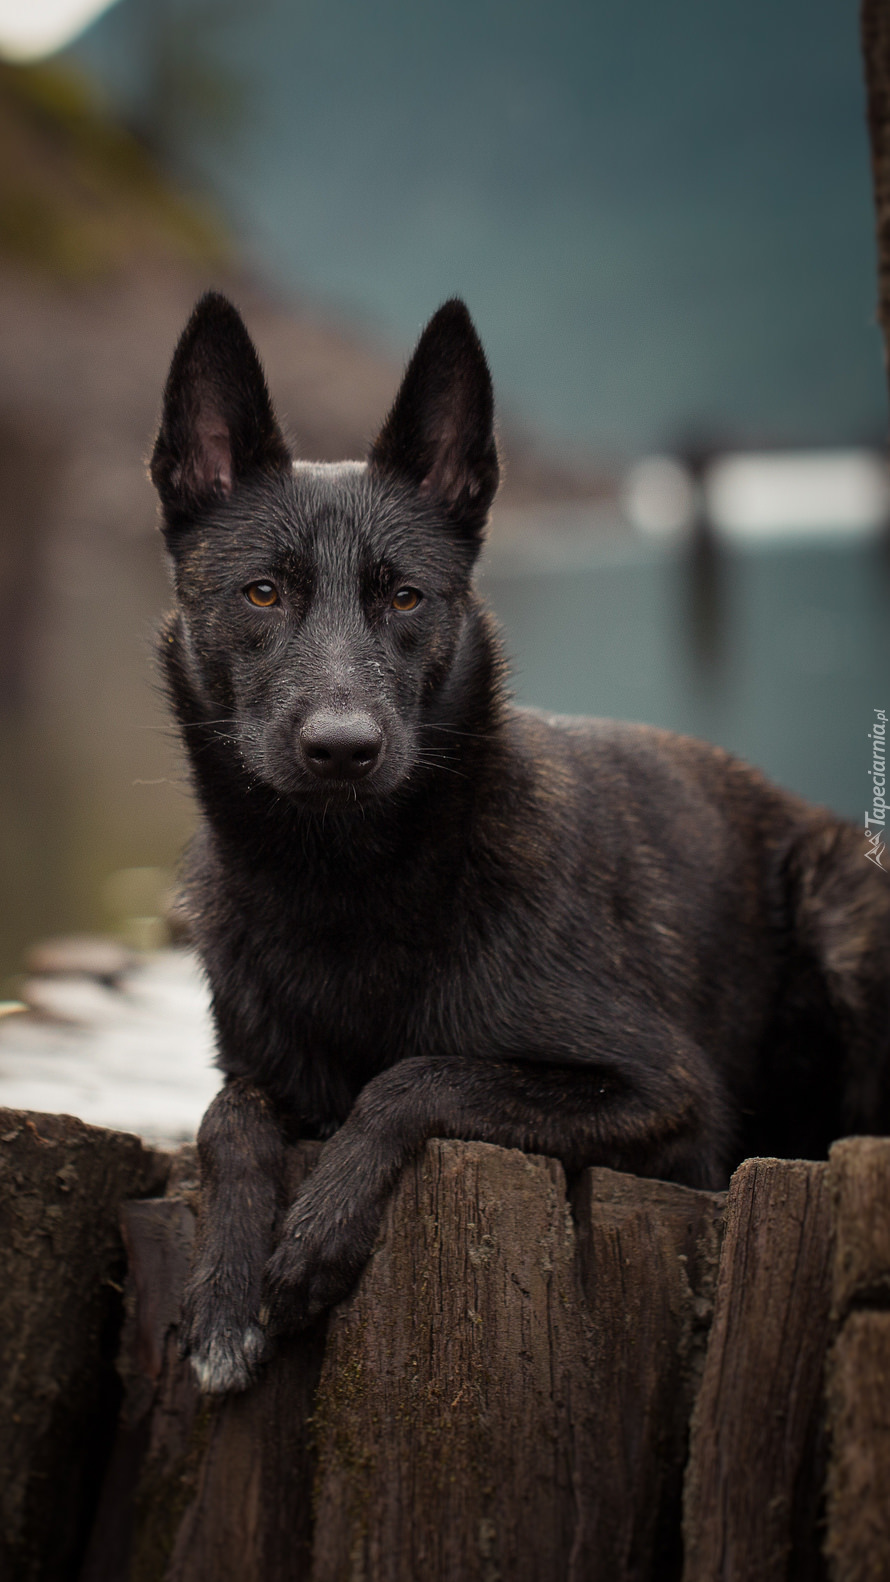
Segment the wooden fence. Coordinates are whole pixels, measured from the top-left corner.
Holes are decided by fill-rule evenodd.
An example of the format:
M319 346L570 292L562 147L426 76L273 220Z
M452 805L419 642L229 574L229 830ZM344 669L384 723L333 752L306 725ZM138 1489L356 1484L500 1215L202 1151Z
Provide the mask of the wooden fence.
M194 1224L194 1151L155 1155L134 1140L59 1117L0 1113L0 1161L5 1189L0 1230L0 1328L7 1362L0 1388L0 1573L11 1582L348 1582L650 1582L886 1581L890 1576L890 1141L854 1138L835 1145L829 1164L752 1159L739 1168L725 1196L589 1169L570 1188L557 1162L478 1144L434 1141L401 1181L376 1249L355 1293L310 1333L287 1344L252 1391L221 1401L200 1398L177 1352L177 1317ZM294 1181L313 1167L317 1145L293 1149Z

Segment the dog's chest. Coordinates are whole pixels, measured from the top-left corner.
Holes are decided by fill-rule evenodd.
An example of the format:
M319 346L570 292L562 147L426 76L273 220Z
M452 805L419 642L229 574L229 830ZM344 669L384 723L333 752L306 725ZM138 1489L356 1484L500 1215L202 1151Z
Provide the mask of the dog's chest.
M288 1047L296 1058L331 1061L355 1073L358 1083L417 1045L421 1027L431 1031L431 1007L448 966L449 953L433 923L409 910L406 916L391 908L376 906L357 893L351 903L335 896L324 905L312 904L313 897L296 897L288 910L258 908L242 937L238 975L252 1006L252 1018L276 1047Z

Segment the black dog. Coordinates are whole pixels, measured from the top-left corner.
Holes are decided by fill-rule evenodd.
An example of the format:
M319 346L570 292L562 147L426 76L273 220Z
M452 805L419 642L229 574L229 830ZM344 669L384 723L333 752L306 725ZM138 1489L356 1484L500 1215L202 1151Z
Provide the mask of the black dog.
M200 302L175 352L153 464L178 599L160 647L204 819L187 871L196 940L211 984L224 1086L199 1131L205 1205L187 1308L187 1339L202 1386L219 1391L247 1385L275 1332L302 1326L349 1289L370 1253L385 1200L407 1158L432 1136L485 1140L558 1157L571 1172L593 1163L713 1188L747 1152L821 1154L839 1131L887 1129L890 1118L890 878L866 860L862 834L775 788L727 753L650 728L550 718L508 705L497 635L470 582L498 479L491 385L484 354L462 302L446 302L424 331L392 409L365 463L293 464L270 404L258 358L236 311L213 294ZM283 1202L283 1144L292 1136L330 1137L316 1170L293 1205Z

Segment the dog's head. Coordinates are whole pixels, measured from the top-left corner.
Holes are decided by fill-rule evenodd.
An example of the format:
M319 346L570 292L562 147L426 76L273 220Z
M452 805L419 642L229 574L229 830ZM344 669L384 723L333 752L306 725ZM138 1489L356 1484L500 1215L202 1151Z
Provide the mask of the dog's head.
M209 294L200 301L176 349L166 386L162 421L151 462L178 598L178 614L167 635L199 716L216 723L246 772L291 799L362 801L387 793L448 752L449 738L423 735L449 716L449 697L469 669L476 628L470 578L498 481L491 381L483 351L464 303L453 299L437 311L420 338L390 413L365 462L313 464L293 460L274 414L257 354L237 311L221 295Z

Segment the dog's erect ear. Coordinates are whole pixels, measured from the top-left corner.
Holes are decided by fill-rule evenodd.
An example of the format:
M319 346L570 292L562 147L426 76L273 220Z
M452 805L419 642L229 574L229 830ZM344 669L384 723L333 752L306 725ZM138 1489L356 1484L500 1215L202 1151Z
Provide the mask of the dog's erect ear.
M371 467L405 477L421 491L443 505L451 518L477 534L483 526L500 478L495 436L492 383L485 355L465 304L457 298L445 303L426 326L408 366L395 402L370 453Z
M176 347L165 388L162 421L150 464L151 476L161 500L167 526L175 529L208 505L231 494L239 482L256 473L280 471L290 467L290 455L274 415L259 358L238 311L219 293L207 293L198 303Z

